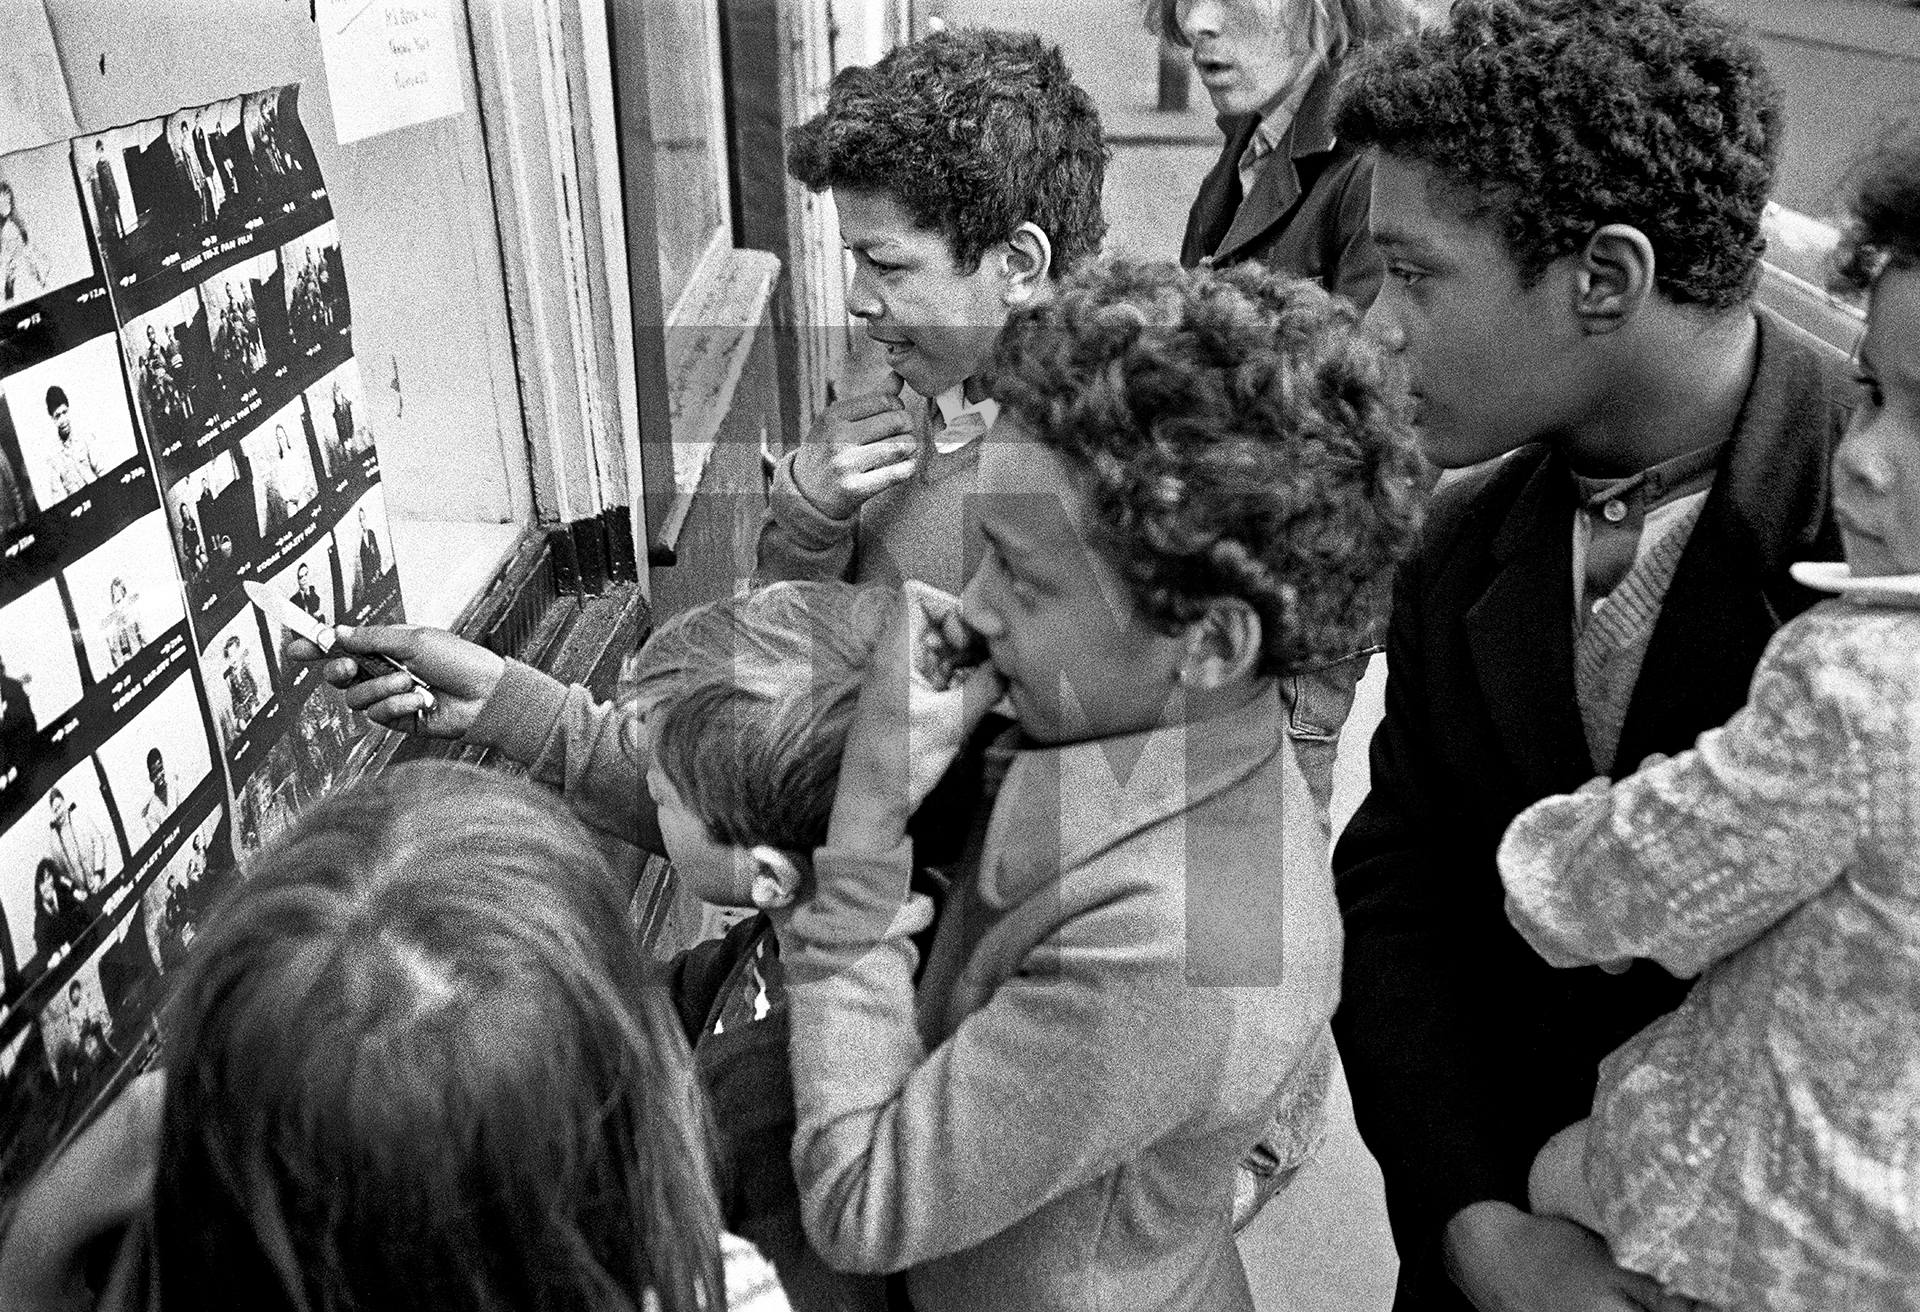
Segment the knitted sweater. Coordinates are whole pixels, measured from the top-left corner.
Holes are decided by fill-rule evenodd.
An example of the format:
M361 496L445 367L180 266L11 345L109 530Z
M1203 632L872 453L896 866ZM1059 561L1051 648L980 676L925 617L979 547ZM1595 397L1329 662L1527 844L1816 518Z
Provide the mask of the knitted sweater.
M902 392L920 443L922 465L910 478L871 497L855 515L841 520L826 515L800 490L792 474L797 452L789 453L777 466L769 504L761 523L757 557L760 581L792 579L843 579L851 582L896 585L911 577L956 595L963 589L978 551L968 550L965 526L965 499L975 490L981 442L976 440L952 453L935 450L929 432L929 404L910 391Z

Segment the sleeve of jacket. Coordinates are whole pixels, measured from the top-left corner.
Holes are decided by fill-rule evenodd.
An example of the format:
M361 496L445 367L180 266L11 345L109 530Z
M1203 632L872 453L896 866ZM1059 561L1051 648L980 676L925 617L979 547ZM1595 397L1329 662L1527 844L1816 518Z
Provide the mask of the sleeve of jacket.
M593 698L586 688L564 685L545 674L510 658L500 681L463 741L496 750L529 768L530 778L558 789L578 818L588 825L657 854L665 855L655 807L645 782L650 759L637 716Z
M1437 1262L1439 1238L1448 1218L1472 1202L1498 1198L1526 1206L1524 1164L1516 1171L1501 1131L1501 1091L1492 1087L1476 1054L1488 1043L1486 1016L1509 1004L1487 999L1476 964L1500 950L1488 936L1506 928L1490 851L1476 881L1477 840L1461 834L1460 817L1447 814L1421 648L1423 551L1400 567L1388 637L1386 710L1370 750L1372 789L1340 839L1333 865L1346 936L1341 1004L1334 1025L1363 1137L1383 1168L1398 1243L1432 1242L1421 1262Z
M798 487L793 471L797 452L789 452L777 464L768 504L762 515L756 552L756 568L761 581L802 580L848 580L852 579L859 515L837 520L821 511Z
M909 856L904 846L886 858L821 849L815 856L820 890L780 933L792 1008L791 1058L797 1118L793 1157L809 1236L830 1263L848 1271L892 1272L979 1244L1069 1191L1136 1157L1166 1129L1215 1097L1231 1040L1211 989L1188 988L1181 971L1178 935L1142 933L1137 909L1122 898L1067 922L1034 951L1045 961L1007 981L931 1053L924 1048L915 1021L911 950L893 933L874 935L907 890Z
M1691 977L1738 950L1833 883L1856 859L1870 805L1873 750L1853 726L1872 722L1879 689L1856 671L1825 668L1804 623L1784 630L1756 673L1748 704L1723 727L1704 732L1695 748L1668 759L1652 757L1634 775L1615 783L1597 779L1576 793L1542 799L1514 821L1499 850L1509 918L1544 959L1563 967L1650 957L1680 977Z

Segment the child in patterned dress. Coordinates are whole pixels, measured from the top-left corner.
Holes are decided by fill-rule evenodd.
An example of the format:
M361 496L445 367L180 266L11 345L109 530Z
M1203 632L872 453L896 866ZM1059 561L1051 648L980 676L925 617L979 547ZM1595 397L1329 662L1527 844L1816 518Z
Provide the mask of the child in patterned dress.
M1535 1161L1529 1186L1534 1211L1568 1217L1604 1234L1617 1261L1708 1307L1775 1312L1920 1309L1920 135L1880 158L1859 191L1842 280L1872 293L1868 329L1858 359L1865 396L1833 461L1833 495L1847 562L1793 567L1800 583L1841 594L1780 629L1755 673L1747 706L1684 754L1648 760L1635 776L1536 803L1510 826L1498 855L1511 920L1553 965L1614 967L1647 956L1681 977L1703 976L1679 1009L1650 1025L1603 1061L1591 1117L1555 1135Z

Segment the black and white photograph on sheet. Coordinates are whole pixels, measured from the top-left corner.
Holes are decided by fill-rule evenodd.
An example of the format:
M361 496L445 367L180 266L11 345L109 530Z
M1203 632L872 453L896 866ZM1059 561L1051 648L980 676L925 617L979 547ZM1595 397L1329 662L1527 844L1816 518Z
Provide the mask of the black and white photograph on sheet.
M47 806L31 809L0 836L0 907L8 932L7 952L13 965L14 983L31 984L66 955L67 949L93 921L95 902L71 876L65 847L51 831ZM93 817L83 809L79 823L89 823ZM6 996L12 999L15 990L10 984Z
M284 332L277 256L270 251L221 270L202 282L197 290L203 305L215 376L229 412L256 386L256 377L268 368L271 355L281 354Z
M308 414L327 480L334 490L344 489L351 478L375 473L378 467L365 460L374 448L374 438L367 422L357 361L349 359L312 385L305 392Z
M395 589L397 581L393 573L394 559L382 488L375 485L336 524L333 534L345 601L344 618L351 623L366 623Z
M205 431L219 416L221 403L208 333L206 311L196 290L189 289L126 324L120 336L129 378L148 435L165 469L170 469L176 449Z
M211 638L200 654L202 677L223 750L232 753L239 738L272 701L275 687L264 650L257 608L244 605L224 627Z
M290 559L264 586L270 594L287 600L292 607L306 614L323 626L341 621L332 535L320 532L300 554ZM278 672L278 684L282 705L297 705L317 679L316 667L287 659L286 648L294 635L270 617L261 617L268 634L268 649Z
M211 156L204 109L181 110L167 117L163 134L171 154L177 181L177 193L193 217L184 227L195 230L215 230L231 198L225 182Z
M65 581L93 681L102 682L185 616L165 515L158 507L64 570Z
M72 144L72 155L88 214L110 275L120 276L122 271L158 262L169 254L191 211L197 210L197 198L180 196L180 182L161 119L153 119L78 138Z
M206 721L191 673L184 670L99 749L98 758L117 806L129 848L137 856L214 769L207 742Z
M258 537L258 522L253 489L237 447L219 453L172 484L166 494L167 513L178 557L192 596L201 575L210 572L234 572L251 560Z
M0 788L11 787L10 773L20 771L23 778L40 751L42 733L59 722L81 700L84 688L72 638L73 625L55 580L46 580L0 609Z
M309 690L296 715L290 737L295 749L303 796L316 799L329 791L339 777L354 744L369 731L369 724L348 710L337 692L316 682Z
M125 1043L125 1036L117 1036L115 1022L102 979L101 966L110 946L123 941L130 918L56 990L40 1014L40 1027L49 1067L57 1083L71 1087L91 1083L116 1065L121 1054L119 1043Z
M277 836L298 812L305 798L300 775L298 756L290 739L283 736L276 741L247 777L234 783L236 853L251 853Z
M280 248L287 327L295 355L315 358L351 343L349 302L337 227L331 219Z
M298 108L299 86L282 86L249 94L241 98L240 120L244 139L265 206L272 205L294 207L322 182Z
M0 1013L0 1050L15 1054L10 1068L0 1072L0 1117L9 1131L0 1141L0 1191L15 1188L58 1144L65 1132L110 1085L126 1058L141 1042L144 1021L128 1013L151 1007L152 985L127 998L137 988L127 969L144 967L145 961L127 961L132 915L127 915L83 947L85 959L63 963L10 1013ZM116 1015L115 994L123 999L121 1012Z
M221 863L224 856L216 842L225 807L217 806L198 825L141 894L140 932L155 972L162 975L176 968L184 959L207 909L223 886Z
M0 312L32 301L44 294L91 277L94 267L71 170L68 146L63 142L0 157Z
M38 513L39 508L10 422L5 414L4 401L0 399L0 540L10 537Z
M86 758L67 772L8 829L1 851L6 865L0 872L0 900L4 900L17 943L22 933L30 933L48 951L65 941L55 930L82 927L93 914L92 902L122 872L126 861L108 807L100 775L93 758ZM42 873L52 873L65 897L57 902L45 898L39 882ZM26 930L21 929L20 915L26 916Z
M230 230L257 212L257 189L253 186L252 165L244 146L239 98L231 99L179 112L170 119L168 127L178 133L173 120L183 121L194 152L194 159L207 182L219 229Z
M268 591L283 598L322 625L331 625L341 619L332 557L334 546L332 536L323 533L317 536L309 547L265 584ZM275 637L275 659L281 660L288 635L284 630Z
M137 457L139 452L113 337L100 336L53 357L15 371L0 382L10 422L34 497L41 509L52 509Z
M240 440L240 450L247 464L253 488L257 533L268 544L312 502L319 489L302 419L302 408L297 397L292 402L278 410Z

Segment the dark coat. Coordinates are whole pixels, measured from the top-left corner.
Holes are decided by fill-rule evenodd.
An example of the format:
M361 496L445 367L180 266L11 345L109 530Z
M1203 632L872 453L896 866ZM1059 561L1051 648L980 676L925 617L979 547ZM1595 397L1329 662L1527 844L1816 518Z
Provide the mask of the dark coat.
M1256 115L1224 116L1218 121L1227 139L1222 156L1204 180L1190 213L1179 262L1190 269L1206 261L1218 267L1255 260L1279 271L1319 281L1327 290L1347 297L1364 312L1378 293L1385 267L1370 238L1369 221L1373 165L1371 153L1334 141L1331 102L1340 71L1337 66L1323 70L1273 153L1262 161L1250 193L1238 203L1238 160L1258 123Z
M1381 1164L1402 1269L1396 1310L1469 1309L1439 1265L1444 1223L1469 1202L1501 1198L1524 1208L1530 1160L1553 1132L1588 1115L1600 1059L1683 998L1687 986L1646 961L1621 975L1549 968L1508 924L1494 851L1510 820L1536 799L1577 789L1592 773L1574 686L1571 563L1573 492L1565 458L1544 444L1525 448L1436 498L1419 551L1398 573L1389 634L1387 708L1371 749L1372 790L1339 843L1333 862L1347 933L1342 1005L1334 1023L1362 1135ZM1841 546L1829 511L1828 466L1852 400L1841 361L1763 310L1756 374L1656 624L1621 735L1616 774L1627 775L1651 752L1679 752L1744 705L1753 669L1774 631L1819 598L1789 579L1790 562L1839 559Z

